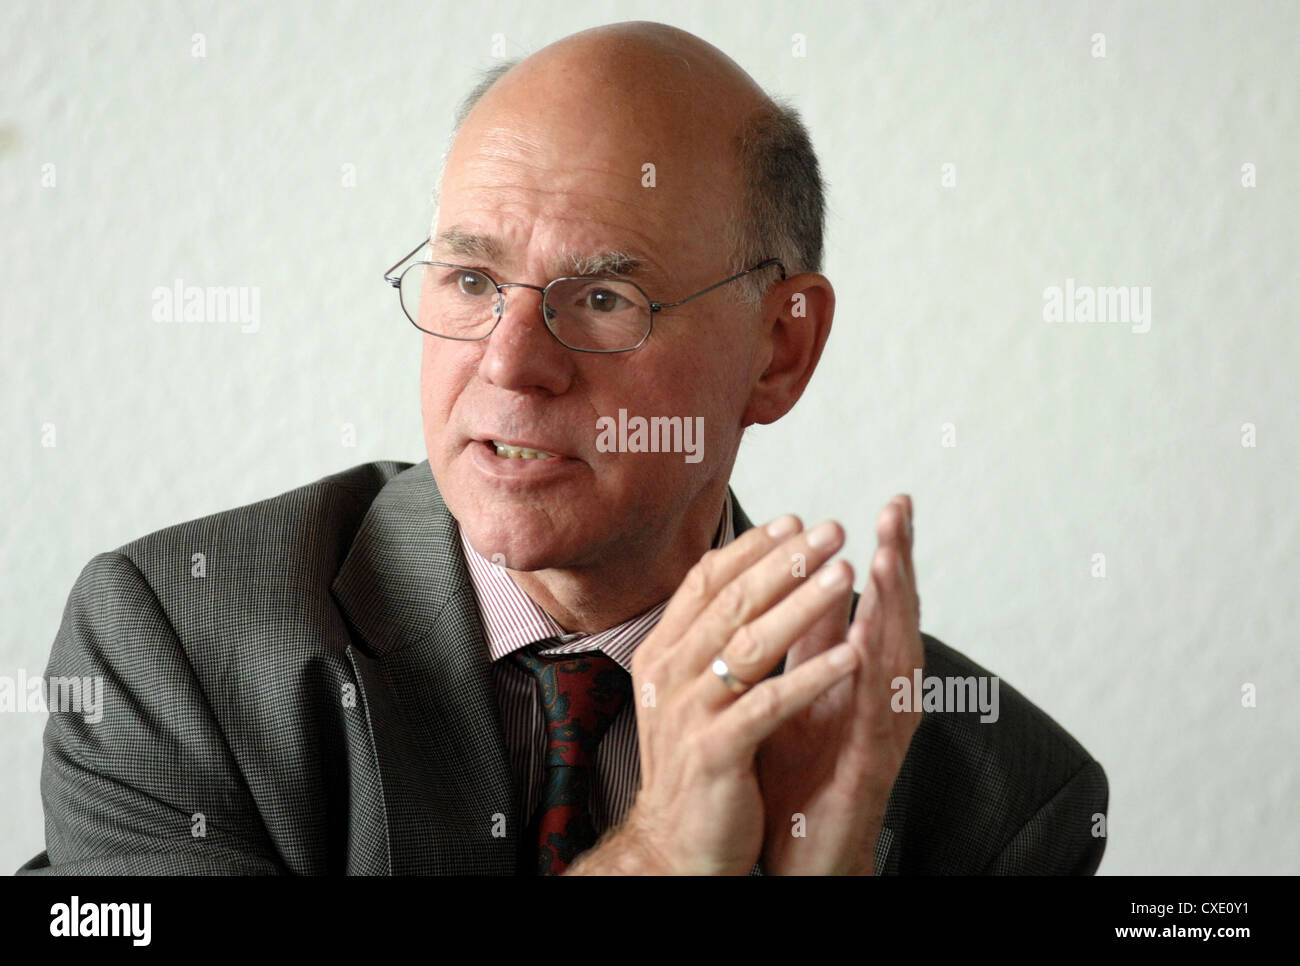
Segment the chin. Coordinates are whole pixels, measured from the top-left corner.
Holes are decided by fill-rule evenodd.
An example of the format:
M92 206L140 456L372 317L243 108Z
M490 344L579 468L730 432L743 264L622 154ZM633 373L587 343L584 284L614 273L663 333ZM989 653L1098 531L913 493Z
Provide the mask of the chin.
M580 566L594 562L612 533L626 530L625 526L611 517L618 499L600 493L589 475L530 487L503 485L484 481L469 459L459 452L433 470L442 498L472 547L485 558L519 572Z
M554 525L542 517L540 523L535 519L536 513L485 511L484 515L469 519L458 518L465 536L477 552L489 560L516 571L534 571L571 565L585 548L571 543L574 530L555 532Z

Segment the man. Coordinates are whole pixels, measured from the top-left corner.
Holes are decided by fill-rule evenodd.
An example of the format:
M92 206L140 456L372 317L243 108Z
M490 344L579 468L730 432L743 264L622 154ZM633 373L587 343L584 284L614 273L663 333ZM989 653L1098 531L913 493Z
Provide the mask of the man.
M820 268L822 205L818 168L802 127L717 49L675 28L635 22L581 32L491 76L471 97L446 162L428 253L389 274L423 339L422 396L428 463L365 465L273 499L161 531L92 561L74 587L47 673L103 676L107 690L101 722L51 716L43 775L48 847L23 872L358 873L998 873L1095 871L1108 792L1102 768L1056 723L1008 688L993 715L898 698L919 675L987 682L989 674L920 630L909 497L886 505L860 600L836 522L807 527L790 515L753 528L727 487L744 428L783 417L803 393L830 333L835 293Z

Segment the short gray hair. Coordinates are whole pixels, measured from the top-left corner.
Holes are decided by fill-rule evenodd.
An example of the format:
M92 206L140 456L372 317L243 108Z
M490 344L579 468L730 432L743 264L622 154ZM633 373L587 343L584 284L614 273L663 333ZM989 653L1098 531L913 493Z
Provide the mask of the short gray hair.
M809 134L797 110L788 103L773 100L748 116L734 140L736 156L747 191L738 209L729 215L726 244L731 253L732 274L740 273L769 258L780 258L788 275L822 270L825 211L825 187ZM453 141L470 112L499 78L519 63L518 58L500 62L482 72L477 83L458 105L451 137ZM759 303L768 286L779 277L774 268L755 273L729 287L739 303L752 306Z

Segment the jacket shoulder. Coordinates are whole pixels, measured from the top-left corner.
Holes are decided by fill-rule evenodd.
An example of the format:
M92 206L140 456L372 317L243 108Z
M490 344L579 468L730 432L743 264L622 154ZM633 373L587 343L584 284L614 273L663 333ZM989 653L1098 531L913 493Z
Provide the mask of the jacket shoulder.
M337 665L348 642L330 588L375 498L387 483L412 464L388 461L362 464L270 498L166 527L126 544L113 554L102 554L86 568L98 571L100 582L128 567L134 569L150 591L203 684L231 686L274 674L291 680L322 658ZM82 581L97 579L83 572Z
M350 816L375 807L375 779L365 762L348 757L358 743L356 718L339 698L354 681L344 653L350 639L330 595L330 585L368 511L385 485L412 464L387 461L363 464L265 500L166 527L91 559L73 586L45 676L103 682L94 693L97 718L52 713L46 726L42 789L46 810L46 852L25 865L23 872L66 871L87 874L321 872L340 868L348 857L330 845L345 833ZM196 812L204 814L205 834L195 839L190 824Z
M130 560L164 602L170 590L186 587L198 576L226 579L273 579L277 582L333 577L371 503L388 481L413 464L395 461L378 461L358 465L266 499L165 527L123 545L116 552Z
M948 705L937 711L925 711L895 785L885 823L902 840L897 843L900 872L1018 873L1023 874L1092 873L1100 862L1105 840L1094 836L1097 815L1106 813L1109 790L1103 769L1070 733L1013 687L960 652L925 633L925 688L943 686ZM951 695L979 695L979 707L952 708Z

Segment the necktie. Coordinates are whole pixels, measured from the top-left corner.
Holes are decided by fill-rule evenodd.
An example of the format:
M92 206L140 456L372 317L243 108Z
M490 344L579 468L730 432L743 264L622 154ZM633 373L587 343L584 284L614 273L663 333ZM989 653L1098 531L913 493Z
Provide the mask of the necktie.
M589 811L592 763L599 743L631 693L631 677L617 662L600 652L544 656L522 650L510 655L515 662L533 675L537 682L546 724L547 743L542 790L537 809L520 843L540 875L560 875L579 854L593 846L596 838Z

